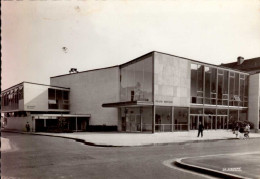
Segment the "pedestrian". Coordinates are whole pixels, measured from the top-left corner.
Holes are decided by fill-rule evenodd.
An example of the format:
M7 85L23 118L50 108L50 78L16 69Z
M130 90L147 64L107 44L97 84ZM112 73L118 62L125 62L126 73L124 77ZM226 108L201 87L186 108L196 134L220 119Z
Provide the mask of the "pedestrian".
M28 122L26 124L26 128L27 132L30 132L30 126Z
M234 127L234 129L236 137L237 138L238 138L239 126L237 122L235 129Z
M244 139L249 138L250 126L248 123L245 128L245 133L244 136L246 138Z
M201 120L199 123L198 132L198 136L197 136L198 138L201 133L201 137L203 137L203 133L204 127L202 123L201 124Z

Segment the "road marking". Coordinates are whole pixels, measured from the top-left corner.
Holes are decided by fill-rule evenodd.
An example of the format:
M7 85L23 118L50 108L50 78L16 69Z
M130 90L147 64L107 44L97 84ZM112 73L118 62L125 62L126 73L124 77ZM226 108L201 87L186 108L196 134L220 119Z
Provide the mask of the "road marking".
M192 174L197 176L202 177L209 179L214 179L215 177L210 176L195 172L188 170L183 169L178 167L175 167L173 164L174 161L178 159L169 159L171 160L167 160L162 162L163 164L164 165L172 169L178 170L183 172Z

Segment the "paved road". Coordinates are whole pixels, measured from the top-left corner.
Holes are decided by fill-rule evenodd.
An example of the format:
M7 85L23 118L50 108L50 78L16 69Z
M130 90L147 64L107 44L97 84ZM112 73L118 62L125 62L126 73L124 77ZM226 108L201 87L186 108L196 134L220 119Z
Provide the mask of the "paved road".
M2 136L9 139L14 150L7 152L2 152L2 174L3 178L75 178L160 178L201 178L204 176L195 174L174 168L170 168L164 165L163 162L170 159L186 157L190 157L206 155L240 152L252 152L259 151L260 139L244 140L231 140L212 142L167 145L163 146L107 148L87 146L72 140L60 138L43 136L21 134L9 133L2 133Z

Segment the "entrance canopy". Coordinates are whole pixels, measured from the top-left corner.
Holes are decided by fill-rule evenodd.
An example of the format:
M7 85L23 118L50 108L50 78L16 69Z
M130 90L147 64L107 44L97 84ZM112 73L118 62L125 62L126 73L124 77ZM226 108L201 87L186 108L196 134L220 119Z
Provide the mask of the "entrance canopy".
M127 102L122 102L110 103L106 103L102 104L102 107L131 107L146 106L153 106L153 102L143 101L125 101Z
M64 118L69 117L91 117L91 115L89 114L32 114L32 116L36 119L47 119L45 118L50 119L57 119L57 117L66 117Z

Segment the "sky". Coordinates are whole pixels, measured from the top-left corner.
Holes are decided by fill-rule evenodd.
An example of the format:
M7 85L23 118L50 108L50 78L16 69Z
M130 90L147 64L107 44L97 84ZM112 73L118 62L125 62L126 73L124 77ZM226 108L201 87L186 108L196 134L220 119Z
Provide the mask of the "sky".
M158 51L196 60L213 64L218 64L236 61L238 56L242 56L246 59L260 57L260 0L178 0L130 1L126 0L108 1L76 0L37 0L31 1L27 0L9 1L3 0L1 6L2 34L1 48L2 58L2 75L1 86L3 90L21 82L26 81L44 84L49 84L50 77L69 73L70 68L76 68L81 71L117 65L124 63L152 51Z

